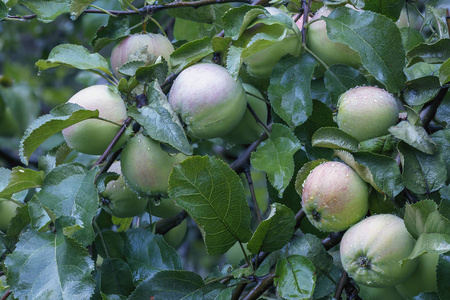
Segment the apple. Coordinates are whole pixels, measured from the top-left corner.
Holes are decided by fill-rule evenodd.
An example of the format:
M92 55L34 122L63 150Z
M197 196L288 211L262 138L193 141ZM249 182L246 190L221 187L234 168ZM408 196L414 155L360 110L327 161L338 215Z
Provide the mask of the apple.
M169 95L169 102L174 110L181 118L186 125L188 134L195 138L204 139L210 139L224 136L234 128L241 120L245 112L247 103L247 98L242 84L231 76L225 68L215 64L209 63L201 63L187 68L181 72L172 85Z
M436 271L438 263L439 258L439 254L433 253L425 253L418 257L418 265L416 269L406 280L399 284L395 286L398 292L405 298L411 298L418 295L423 292L437 292L437 275Z
M319 19L323 16L326 17L331 13L333 9L327 6L322 6L316 13L313 18L310 19L307 26L306 42L306 46L328 66L336 64L345 64L357 69L362 65L359 54L347 45L340 43L331 41L328 36L327 32L326 23L324 20L314 21ZM321 65L315 73L315 78L323 76L324 69ZM296 23L301 30L303 27L303 18L300 18Z
M402 219L394 215L388 214L380 214L371 216L361 221L350 228L344 235L340 244L340 253L342 265L345 270L357 283L373 287L383 287L394 286L400 283L413 273L417 266L418 259L405 261L402 265L402 260L408 257L415 245L415 241L407 230Z
M70 98L68 102L77 104L88 110L98 110L100 119L92 119L84 120L65 129L62 132L65 139L70 148L82 153L97 155L101 155L106 149L118 132L123 122L127 116L125 104L120 95L106 85L94 85L80 91ZM113 151L117 150L126 142L127 136L123 135L116 145Z
M146 33L148 34L137 34L131 35L122 40L113 50L111 54L111 65L113 72L118 79L122 78L122 74L119 73L119 69L125 64L132 61L142 61L150 65L155 63L158 57L162 56L167 61L169 61L170 55L175 50L168 38L162 35L158 34Z
M140 197L135 193L126 185L122 175L121 174L121 163L116 160L107 171L116 173L120 175L117 180L113 180L108 182L104 191L101 195L103 198L103 206L104 210L113 216L121 218L133 217L145 211L148 201L147 197Z
M250 74L257 77L268 78L277 62L284 56L288 54L299 55L301 48L301 40L295 31L279 23L273 24L256 23L258 24L251 23L249 28L246 29L238 39L232 44L238 47L245 48L252 47L252 44L262 39L271 40L275 40L275 42L262 46L255 47L255 51L244 59L243 63ZM266 7L265 9L272 15L282 14L285 15L287 20L291 19L284 12L279 9L272 7ZM262 18L266 16L261 16Z
M169 198L162 198L162 199L154 201L150 200L150 210L151 214L157 217L162 218L168 218L173 217L177 215L182 211L181 207L177 206L173 200Z
M307 177L302 186L302 192L297 191L302 197L302 205L307 217L314 226L321 231L332 232L336 232L344 230L361 220L367 213L368 209L368 198L369 194L367 185L352 168L341 162L328 161L314 168Z
M404 299L394 287L382 287L380 288L364 286L365 285L359 285L360 290L358 294L362 299L367 300L402 300Z
M16 210L19 206L19 205L12 201L7 199L1 198L0 199L0 231L6 232L8 228L9 224L11 220L16 214Z
M187 220L185 219L177 226L169 230L163 237L167 243L171 246L176 249L177 248L181 245L186 235L187 231Z
M236 127L222 138L229 143L240 144L248 144L252 143L260 137L264 130L256 121L249 109L246 109L243 117ZM252 86L244 83L243 86L245 91L250 94L247 94L247 100L250 105L257 115L262 122L266 123L267 121L268 112L266 103L260 99L265 99L259 91L259 90ZM256 95L257 97L250 95L251 94Z
M181 153L174 155L168 153L160 148L160 143L140 133L126 143L121 154L121 170L127 184L135 191L141 194L147 195L166 194L168 187L168 179L174 165L184 160L187 156Z
M399 110L395 99L393 95L384 90L377 87L367 86L362 86L351 89L342 94L339 98L338 103L339 108L336 118L337 123L340 129L351 135L360 141L366 140L388 134L389 127L395 125L399 116Z

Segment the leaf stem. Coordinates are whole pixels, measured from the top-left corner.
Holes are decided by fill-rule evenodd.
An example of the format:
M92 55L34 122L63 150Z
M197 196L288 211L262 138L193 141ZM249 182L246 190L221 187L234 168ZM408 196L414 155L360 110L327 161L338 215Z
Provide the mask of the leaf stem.
M248 183L251 195L252 200L254 205L258 221L258 223L261 223L262 219L259 207L257 202L254 188L251 174L250 167L248 164L244 167L244 172Z
M114 18L118 17L118 16L112 13L107 10L92 4L89 5L89 6L95 9L99 10L112 17L116 17Z
M1 300L5 300L12 294L11 290L8 290L3 296L1 299Z
M99 236L107 258L110 258L110 256L105 242L102 235L100 228L96 222L96 219L95 221L94 219L93 224L95 228L98 232L98 234Z

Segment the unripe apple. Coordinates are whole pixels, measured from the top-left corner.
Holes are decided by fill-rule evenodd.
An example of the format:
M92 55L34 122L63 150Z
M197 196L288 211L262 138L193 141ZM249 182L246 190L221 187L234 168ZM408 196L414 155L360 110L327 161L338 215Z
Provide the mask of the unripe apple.
M155 194L163 194L167 193L168 185L168 179L174 165L184 160L187 156L181 153L174 155L169 154L160 147L160 143L142 134L138 134L128 141L121 154L121 170L127 184L134 190L145 195Z
M250 74L259 77L268 78L277 62L284 56L288 54L299 55L301 48L301 41L294 30L288 28L280 24L269 24L257 23L244 31L237 41L233 43L236 46L246 48L250 46L261 37L268 37L272 40L279 39L275 42L265 47L261 47L249 56L245 58L243 62ZM287 19L291 19L284 12L279 9L272 7L266 7L265 9L272 15L282 14L286 15Z
M252 143L260 137L264 130L256 121L249 109L246 109L245 113L243 117L237 126L230 132L224 136L223 135L223 139L230 143L239 144L248 144ZM266 103L260 99L265 99L259 91L259 90L252 86L244 83L243 86L245 91L250 94L247 94L247 100L249 104L255 112L261 121L266 124L267 120L268 112ZM250 95L251 94L256 95L257 97Z
M418 265L415 271L405 280L401 283L395 286L398 292L406 299L408 299L418 295L423 292L437 292L437 275L436 271L438 263L439 258L439 254L433 253L425 253L418 257Z
M186 219L182 221L182 223L175 227L169 230L163 237L167 243L171 246L176 249L177 248L181 245L186 235L187 231L187 221Z
M215 64L207 63L201 63L187 68L180 73L173 84L169 94L169 102L176 113L179 114L182 120L186 124L188 134L195 138L206 139L221 137L231 131L240 121L245 113L247 102L247 97L241 83L233 78L224 67Z
M341 162L330 161L321 164L313 169L304 182L302 190L302 206L308 218L315 227L322 231L333 232L343 231L360 220L365 216L368 210L368 189L367 185L352 168Z
M358 294L362 300L402 300L404 299L394 287L382 287L378 288L374 287L370 287L363 285L359 285L360 290Z
M88 110L99 110L99 117L106 120L94 119L84 120L63 130L62 133L69 147L79 152L96 155L101 155L106 149L118 132L123 122L127 116L125 104L120 95L116 93L106 85L94 85L80 91L70 98L68 102L77 104ZM117 150L125 143L127 136L123 135L116 145L113 151Z
M350 89L341 95L338 102L339 108L336 118L339 128L351 135L360 141L362 141L388 134L389 127L395 125L398 119L399 111L395 98L391 94L384 90L377 87L365 86Z
M412 274L417 266L417 260L411 260L405 261L402 265L402 260L408 257L415 245L415 241L407 230L402 219L396 216L389 214L382 214L378 215L374 215L363 220L350 228L344 235L340 244L340 253L342 265L345 270L357 283L373 287L383 287L394 286L403 281Z
M133 217L143 212L147 205L148 201L146 197L139 197L126 185L122 175L121 174L121 163L116 160L107 171L116 173L120 175L118 179L109 181L102 195L104 202L103 208L111 215L121 218Z
M173 200L169 198L162 198L162 199L155 201L150 200L150 206L151 214L160 218L168 218L173 217L177 215L182 211L181 207L177 206Z
M345 64L358 69L361 65L361 60L359 54L347 45L340 43L331 41L327 34L326 22L323 20L316 21L322 16L326 17L331 13L333 9L324 5L323 7L318 10L314 16L309 22L306 38L306 46L327 65L330 66L336 64ZM303 18L301 18L296 22L301 30L303 26ZM323 66L321 71L316 72L315 76L320 77L324 71Z
M6 232L8 228L9 224L11 220L16 214L16 209L20 206L14 202L7 199L1 198L0 199L0 231Z
M158 57L162 56L167 62L169 59L171 54L174 50L174 48L170 41L164 35L148 33L146 34L137 34L131 35L122 40L113 50L111 54L111 67L116 77L120 79L123 76L119 73L119 69L125 64L132 61L144 61L149 65L154 64Z

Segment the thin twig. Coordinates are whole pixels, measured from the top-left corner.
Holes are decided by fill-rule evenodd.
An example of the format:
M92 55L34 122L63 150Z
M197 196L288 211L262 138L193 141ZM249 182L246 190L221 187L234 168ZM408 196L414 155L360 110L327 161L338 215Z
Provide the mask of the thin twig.
M342 293L346 284L347 284L348 280L348 273L345 271L343 271L341 276L339 284L334 295L334 299L340 299Z
M187 216L187 212L184 210L175 216L170 218L165 218L161 219L156 222L155 231L155 233L163 235L165 234L171 229L179 225Z
M10 296L12 292L9 290L3 295L4 296L0 299L3 300L5 300Z

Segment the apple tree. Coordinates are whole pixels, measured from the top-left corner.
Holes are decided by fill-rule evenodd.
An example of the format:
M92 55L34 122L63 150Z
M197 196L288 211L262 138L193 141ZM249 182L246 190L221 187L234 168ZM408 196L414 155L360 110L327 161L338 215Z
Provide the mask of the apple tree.
M194 1L118 0L1 0L0 13L0 299L408 299L449 299L450 287L450 5L449 0L198 0Z

